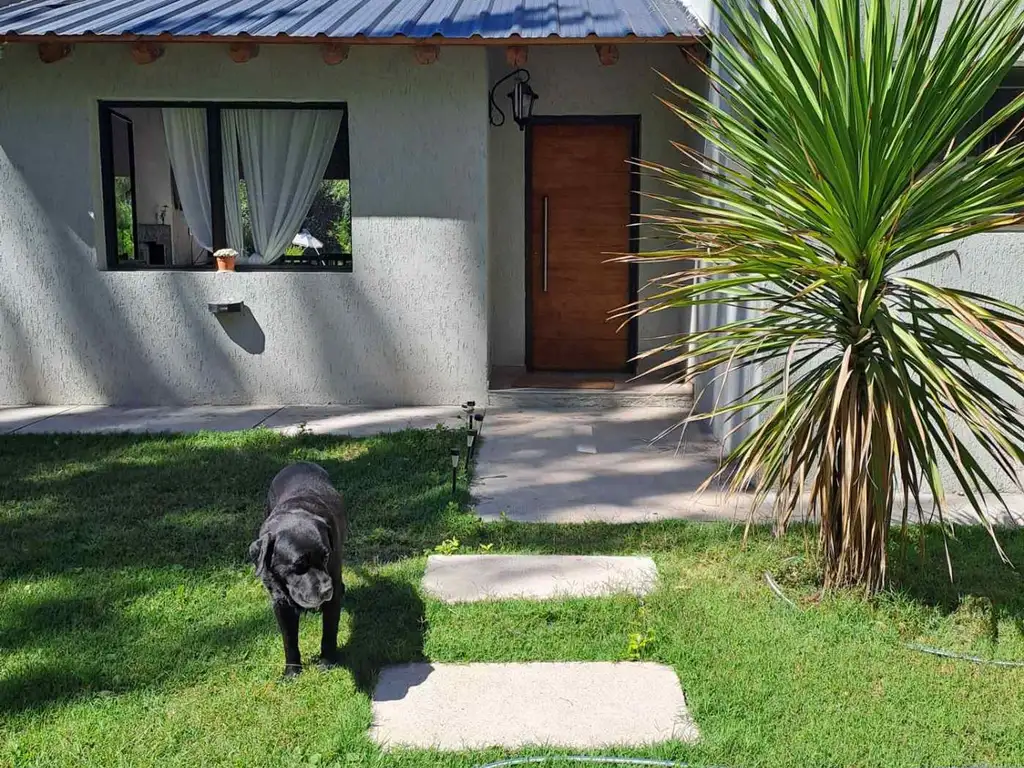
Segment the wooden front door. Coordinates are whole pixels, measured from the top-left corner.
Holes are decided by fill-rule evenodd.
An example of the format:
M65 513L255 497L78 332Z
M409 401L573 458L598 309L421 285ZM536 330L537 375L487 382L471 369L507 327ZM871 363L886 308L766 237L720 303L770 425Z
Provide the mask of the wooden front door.
M543 123L530 125L529 266L530 367L538 370L627 371L630 353L629 334L609 313L630 302L630 267L622 263L606 263L611 254L626 254L630 247L632 169L628 163L634 152L634 122L565 122Z

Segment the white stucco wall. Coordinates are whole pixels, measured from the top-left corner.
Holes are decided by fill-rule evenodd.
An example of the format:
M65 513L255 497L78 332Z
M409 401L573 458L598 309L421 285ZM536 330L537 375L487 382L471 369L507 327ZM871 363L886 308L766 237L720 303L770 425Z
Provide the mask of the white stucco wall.
M48 66L39 63L34 46L8 45L0 65L0 403L454 403L468 398L483 399L487 378L486 242L487 238L487 68L483 49L445 47L437 63L423 67L406 47L354 47L348 61L331 68L322 63L317 46L266 45L251 63L234 65L221 45L169 46L164 58L146 67L133 64L126 45L79 45L70 59ZM97 101L103 99L325 100L349 103L354 273L265 273L105 272L98 167ZM252 313L222 322L207 312L207 301L243 300Z
M540 97L534 107L534 115L641 115L641 156L646 160L668 164L681 164L682 156L671 146L670 141L689 141L693 138L683 125L656 97L671 95L658 71L692 88L700 88L701 74L686 62L677 45L641 44L619 46L620 57L616 65L601 66L593 46L534 46L528 50L531 85ZM504 127L492 128L489 139L491 324L490 350L494 365L523 366L525 357L525 328L524 135L509 118ZM656 346L655 337L684 330L689 319L675 312L642 317L639 328L640 351ZM489 53L491 83L510 71L503 48ZM657 250L670 244L652 239L652 230L642 227L640 250ZM675 270L672 266L643 265L639 276L642 288L658 269ZM648 199L641 199L641 214L651 213L657 207ZM641 193L657 188L653 179L641 178ZM504 85L496 96L503 109L509 106Z

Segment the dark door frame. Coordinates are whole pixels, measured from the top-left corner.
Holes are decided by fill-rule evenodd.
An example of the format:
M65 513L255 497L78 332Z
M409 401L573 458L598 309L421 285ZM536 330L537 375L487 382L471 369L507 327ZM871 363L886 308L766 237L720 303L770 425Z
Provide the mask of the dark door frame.
M569 116L534 116L527 123L525 132L524 163L525 183L524 216L525 264L525 361L528 372L534 370L533 359L533 346L532 233L532 165L533 127L537 125L624 125L630 128L630 160L640 159L640 115L573 115ZM639 230L640 176L637 168L630 168L629 234L629 254L639 253ZM622 371L633 374L637 366L635 358L638 353L638 324L635 318L627 322L627 364ZM631 262L628 266L628 302L637 302L639 287L639 265Z

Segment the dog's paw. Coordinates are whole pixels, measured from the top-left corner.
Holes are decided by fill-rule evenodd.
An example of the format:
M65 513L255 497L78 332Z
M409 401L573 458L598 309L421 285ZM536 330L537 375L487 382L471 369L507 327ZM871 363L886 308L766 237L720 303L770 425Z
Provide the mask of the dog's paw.
M343 661L339 653L332 654L322 654L317 662L317 668L322 671L325 671L337 668L343 666Z
M285 668L281 678L285 680L292 679L300 675L302 671L302 665L295 665L289 664L285 666Z

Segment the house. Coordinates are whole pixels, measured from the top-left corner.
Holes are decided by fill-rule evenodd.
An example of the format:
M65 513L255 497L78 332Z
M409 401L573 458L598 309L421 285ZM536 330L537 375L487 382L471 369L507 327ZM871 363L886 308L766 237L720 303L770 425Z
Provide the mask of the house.
M0 404L43 403L189 404L288 403L442 404L484 399L495 368L629 372L633 355L690 321L667 313L619 328L607 314L630 301L656 268L607 263L608 255L657 246L646 226L630 226L655 205L638 194L655 190L629 159L679 164L672 142L693 138L657 97L670 95L659 73L701 91L699 16L679 0L412 0L396 3L385 0L23 0L0 4ZM217 273L210 253L228 246L241 254L235 272Z

